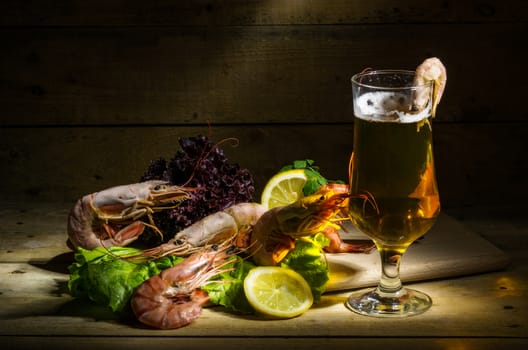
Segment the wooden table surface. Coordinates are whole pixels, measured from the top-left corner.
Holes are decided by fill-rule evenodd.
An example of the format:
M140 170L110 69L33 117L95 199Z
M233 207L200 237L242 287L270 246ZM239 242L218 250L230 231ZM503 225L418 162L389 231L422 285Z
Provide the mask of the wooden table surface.
M0 211L0 340L4 349L48 349L68 348L85 349L107 348L236 349L244 348L263 349L289 347L293 349L345 349L372 348L376 346L424 349L469 349L524 348L528 343L528 304L526 300L528 285L528 225L521 208L516 215L508 215L506 209L474 208L453 211L452 215L463 225L494 244L508 255L512 261L507 267L498 271L411 284L416 288L424 291L432 296L434 303L431 309L423 315L401 319L377 319L356 315L346 309L344 303L349 291L326 293L317 305L298 318L277 321L265 320L256 316L239 316L224 311L220 308L207 308L196 322L185 328L163 331L144 328L129 320L118 319L109 311L84 300L74 299L69 295L67 287L68 276L66 267L72 260L72 256L65 244L65 226L69 203L26 203L3 203Z

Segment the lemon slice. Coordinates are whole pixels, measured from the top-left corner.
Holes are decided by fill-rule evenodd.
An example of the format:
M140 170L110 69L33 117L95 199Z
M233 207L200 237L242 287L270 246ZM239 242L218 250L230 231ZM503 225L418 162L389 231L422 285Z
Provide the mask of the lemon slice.
M278 318L290 318L298 316L308 310L313 305L313 298L310 287L304 278L298 273L292 269L275 266L260 266L250 270L244 281L244 292L249 302L256 311L266 315Z
M303 196L303 189L308 179L307 175L303 169L294 169L278 173L272 177L264 187L261 198L261 204L269 209L280 206L288 205L296 201Z

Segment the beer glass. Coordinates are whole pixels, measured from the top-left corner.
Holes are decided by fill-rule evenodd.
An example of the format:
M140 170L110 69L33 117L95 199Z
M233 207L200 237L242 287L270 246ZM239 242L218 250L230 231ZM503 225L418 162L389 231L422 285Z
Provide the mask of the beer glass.
M361 231L373 239L381 258L381 278L377 288L367 291L356 291L346 301L347 308L364 315L387 317L398 317L419 314L427 310L432 304L429 296L421 292L403 287L399 276L400 260L408 247L431 228L440 210L440 204L435 175L432 144L432 102L433 83L414 84L414 71L390 70L380 70L360 73L352 77L354 116L354 127L353 150L350 162L350 194L349 213L353 224Z

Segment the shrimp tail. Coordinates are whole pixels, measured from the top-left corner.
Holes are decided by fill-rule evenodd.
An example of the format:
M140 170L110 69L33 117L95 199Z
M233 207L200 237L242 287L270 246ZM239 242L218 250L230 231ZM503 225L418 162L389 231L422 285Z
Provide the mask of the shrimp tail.
M375 248L375 244L370 240L364 243L360 243L356 244L344 242L337 229L332 226L328 226L322 233L328 238L330 242L328 246L324 248L325 252L330 253L369 253Z

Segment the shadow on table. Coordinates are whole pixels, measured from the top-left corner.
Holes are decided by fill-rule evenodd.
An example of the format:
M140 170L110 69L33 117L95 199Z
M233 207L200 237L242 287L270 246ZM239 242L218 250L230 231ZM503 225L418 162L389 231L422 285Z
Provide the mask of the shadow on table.
M75 261L73 252L66 252L55 256L46 262L42 262L41 260L34 260L30 259L28 263L32 266L42 269L47 271L56 273L69 274L68 266Z

